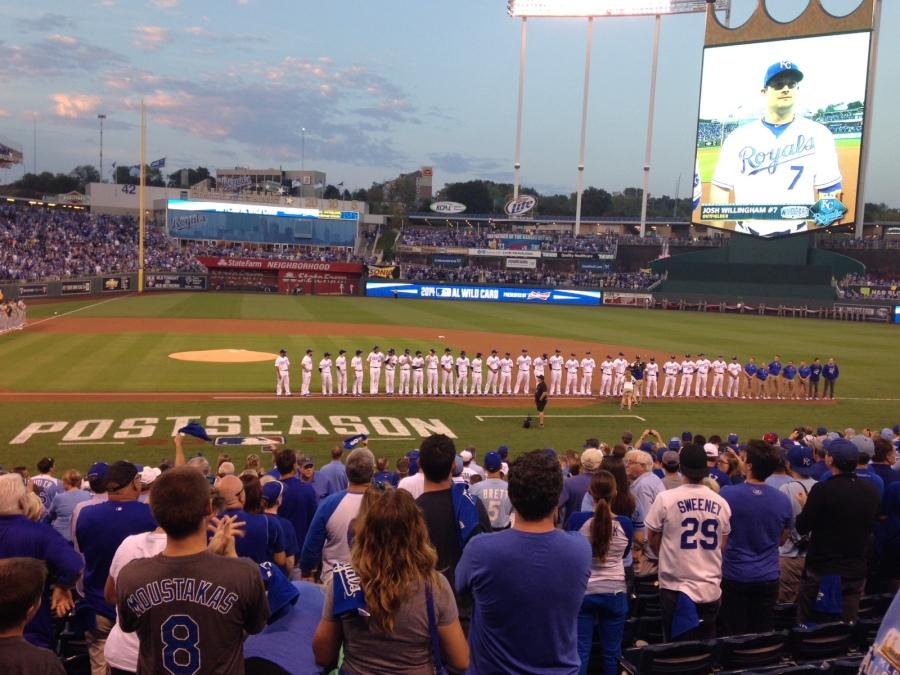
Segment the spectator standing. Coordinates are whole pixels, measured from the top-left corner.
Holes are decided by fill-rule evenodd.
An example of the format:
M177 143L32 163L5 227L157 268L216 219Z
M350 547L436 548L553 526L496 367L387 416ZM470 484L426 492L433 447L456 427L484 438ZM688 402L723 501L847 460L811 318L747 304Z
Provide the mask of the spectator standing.
M325 475L320 471L315 471L315 464L311 457L301 456L298 460L298 465L300 468L300 480L305 483L311 485L316 494L317 504L321 504L324 499L330 495L336 492L333 482ZM346 470L344 467L344 475L346 475Z
M485 479L485 472L484 468L478 465L476 461L476 450L474 446L469 446L459 454L463 461L463 469L461 475L465 482L469 483L472 476L478 474Z
M350 561L353 523L357 516L365 493L371 487L375 466L375 456L366 448L357 448L348 455L346 469L349 483L348 488L329 496L319 505L302 548L299 567L304 578L311 578L321 563L322 569L321 577L324 582L331 578L335 564Z
M376 461L376 471L373 477L373 482L380 482L387 486L391 486L396 488L399 481L398 474L388 470L388 459L385 457L379 457ZM408 466L408 459L407 461L407 468Z
M720 448L715 444L710 442L702 445L707 457L707 464L709 471L709 476L717 482L720 488L732 483L727 473L721 470L718 465L720 454Z
M49 511L53 498L63 490L60 481L54 476L55 462L53 458L49 457L44 457L37 463L38 475L31 478L31 484L34 492L40 499L45 510Z
M28 557L0 558L0 660L7 675L24 675L37 672L43 675L65 675L65 669L57 656L51 650L32 645L23 638L25 627L35 616L39 610L47 577L47 566L40 560Z
M577 474L573 474L564 480L560 506L562 513L563 522L575 513L585 510L590 511L593 502L588 494L589 487L593 476L600 469L604 456L596 439L588 439L586 446L581 455L580 462L580 470Z
M874 439L874 453L869 467L872 473L881 478L886 490L892 483L900 481L900 473L896 470L892 468L897 459L897 453L888 436L892 437L893 435L890 429L884 429L879 437Z
M90 492L81 489L82 477L81 473L74 469L68 469L62 477L63 492L57 493L51 502L48 515L48 520L56 531L65 539L71 542L72 538L71 519L76 505L91 498Z
M108 500L108 496L105 485L106 476L109 466L106 462L98 462L91 465L86 476L91 494L90 499L77 503L73 510L71 518L71 535L69 539L74 544L77 550L77 542L75 536L77 521L81 511L85 508L97 504L102 503ZM80 587L79 592L84 593Z
M796 529L801 535L811 533L802 585L798 601L798 623L806 623L814 617L814 613L839 614L844 621L856 621L859 609L859 599L864 589L867 571L866 556L868 541L878 513L879 501L877 490L871 481L859 478L855 473L859 452L855 445L845 439L836 439L829 444L826 459L832 474L830 479L818 482L807 494L799 493L797 498L803 508L796 520ZM836 597L836 603L817 603L817 597L821 591L828 598Z
M428 543L428 535L423 516L407 491L389 489L372 493L372 500L355 531L350 564L338 564L334 577L325 584L325 599L321 620L313 638L313 649L317 663L329 669L337 663L341 646L344 654L343 673L442 673L439 659L455 670L465 671L469 664L469 652L458 617L452 590L444 576L437 572L435 551Z
M702 483L708 476L707 456L702 447L689 443L681 451L679 457L684 484L680 487L665 491L657 497L645 519L650 547L659 557L659 578L664 637L668 640L710 639L715 636L721 594L722 556L730 531L730 508L724 499Z
M653 464L652 455L640 450L630 450L625 455L624 460L626 472L631 483L629 489L635 498L637 510L640 514L648 514L655 500L665 489L663 482L652 472ZM636 562L635 574L646 575L656 573L658 565L657 553L645 542L641 550L641 554Z
M774 610L779 590L779 548L787 539L791 530L793 515L788 497L765 481L782 461L779 451L767 443L760 441L750 441L746 450L745 471L748 479L742 484L722 487L720 495L728 504L731 510L730 535L723 555L721 624L725 635L768 632L774 629Z
M884 586L883 591L896 592L900 587L900 481L894 481L886 489L882 505L884 517L879 523L876 531L875 546L876 555L880 566L879 575Z
M662 479L664 487L666 490L678 487L683 484L683 479L679 471L679 456L677 451L671 450L666 450L662 456L662 467L665 473Z
M780 570L778 603L795 603L799 594L809 541L809 536L800 535L796 528L796 519L802 509L798 497L800 492L808 494L817 481L810 476L814 463L812 450L805 446L796 446L789 451L786 458L788 473L793 480L778 489L788 496L792 511L792 529L787 541L783 543L779 550L779 562Z
M822 369L822 377L824 381L823 390L823 399L833 399L834 395L835 383L839 376L839 368L834 359L830 357Z
M107 471L105 483L108 501L82 509L76 526L75 539L85 561L84 588L85 605L95 613L95 627L85 633L90 657L92 675L106 675L106 664L103 653L106 639L116 620L116 608L105 599L104 591L114 554L124 539L130 535L151 531L157 527L147 504L137 501L140 494L140 476L134 464L126 461L118 461L111 465Z
M270 523L280 528L282 532L285 552L285 568L289 576L296 567L300 553L300 546L296 540L296 534L290 521L278 515L278 510L282 503L282 497L284 490L284 486L280 481L267 477L266 482L262 483L260 498L263 515L267 517Z
M577 648L577 616L583 602L591 566L591 545L581 534L563 532L554 527L563 480L555 455L543 450L521 454L509 467L509 496L516 513L513 528L488 536L475 537L466 548L458 566L456 590L460 594L473 593L474 611L469 639L472 661L472 673L532 674L577 673L580 665Z
M490 519L492 530L497 531L509 528L512 505L509 498L507 482L502 478L502 462L499 454L495 452L488 452L484 458L484 468L487 474L487 478L471 486L469 490L470 494L479 499L482 503Z
M283 449L278 454L276 466L280 481L284 485L284 490L281 496L282 502L278 510L278 515L290 521L294 529L296 541L301 545L305 538L317 507L315 492L310 485L301 481L297 475L297 460L296 453L290 449Z
M46 525L28 520L24 515L27 505L27 495L25 483L19 474L14 473L0 476L0 559L27 557L44 561L49 572L49 585L45 584L41 605L26 624L24 630L25 639L39 647L50 647L53 635L51 612L59 617L65 615L73 606L71 589L84 567L84 560L70 545L51 528Z
M257 633L265 627L270 612L259 567L250 560L235 557L231 521L227 517L212 541L213 548L228 552L229 556L217 556L207 548L207 528L211 516L210 487L204 476L189 466L175 468L165 472L154 483L151 496L153 515L167 536L166 548L160 555L130 562L121 570L116 582L117 608L122 630L137 633L140 643L138 673L201 672L227 673L243 672L243 641L246 633ZM196 602L196 595L185 590L207 588L206 602ZM154 592L156 588L172 589L167 595Z
M285 554L284 543L281 527L262 514L248 513L244 508L246 501L246 488L241 479L233 475L226 475L218 482L217 491L223 502L223 508L218 518L226 516L238 523L243 523L243 536L238 537L235 544L238 556L249 558L258 564L266 562L273 562L281 568L285 568Z
M335 445L331 451L331 461L322 467L319 471L330 484L328 495L348 488L348 480L345 467L342 461L342 457L344 449L342 445Z

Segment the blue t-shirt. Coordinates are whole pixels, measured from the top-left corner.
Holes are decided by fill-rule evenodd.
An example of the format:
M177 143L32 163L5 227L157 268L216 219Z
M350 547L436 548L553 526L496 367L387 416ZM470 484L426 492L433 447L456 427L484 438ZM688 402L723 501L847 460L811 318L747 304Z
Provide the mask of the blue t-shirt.
M91 498L91 494L84 490L77 489L59 493L53 498L48 515L48 520L56 531L68 541L71 541L72 536L71 529L71 518L76 505Z
M278 515L290 521L295 531L295 537L301 549L317 507L316 493L310 484L304 483L295 477L280 479L284 486L281 505L278 510Z
M328 494L332 494L341 490L347 489L349 484L346 472L346 466L339 460L333 460L318 470L317 474L322 474L330 483L330 489Z
M86 604L98 613L112 620L116 618L115 606L107 603L104 598L104 589L114 554L124 539L131 535L151 531L156 528L156 523L147 504L136 501L107 501L81 509L76 525L76 539L78 547L85 559L85 569L83 582Z
M756 372L756 377L761 381L765 381L769 375L769 372L764 368L759 368Z
M747 375L752 377L758 371L758 366L754 363L748 363L744 366L744 370Z
M817 481L822 480L822 477L831 473L829 468L824 460L818 460L813 463L809 470L810 477L816 479Z
M793 478L785 474L772 474L765 480L765 484L774 488L777 489L786 484L793 482Z
M317 503L321 503L321 501L338 490L333 489L332 482L327 475L324 474L320 471L315 471L313 475L312 480L307 483L312 487L316 495Z
M791 365L786 365L783 370L783 377L788 380L792 380L796 377L797 371L796 367Z
M262 514L248 514L242 509L226 509L219 515L235 517L237 521L246 523L243 529L244 536L235 538L235 547L239 557L248 557L258 564L266 562L274 562L274 555L285 551L282 529L277 522Z
M296 534L290 521L282 517L275 514L268 514L267 512L266 516L270 519L270 523L275 523L281 529L283 546L286 556L298 556L300 552L300 547L296 539Z
M530 675L535 673L575 675L579 671L580 661L577 651L577 616L583 600L591 568L591 547L586 538L579 533L556 530L544 533L528 533L510 529L498 533L477 535L468 543L456 568L456 589L459 594L471 592L475 601L469 636L471 655L470 674L498 673Z
M709 475L719 484L720 488L727 486L732 484L732 481L728 474L722 471L718 467L714 467L709 470Z
M373 482L380 482L386 485L390 485L397 487L399 480L398 476L396 473L388 471L381 471L375 473L373 477Z
M777 489L768 485L745 483L722 488L720 494L728 503L731 509L731 530L723 556L722 570L723 578L740 582L757 582L778 580L780 574L779 561L779 548L783 531L792 526L793 514L788 496Z
M768 371L770 375L776 376L780 374L782 370L782 364L778 361L774 361L768 364Z

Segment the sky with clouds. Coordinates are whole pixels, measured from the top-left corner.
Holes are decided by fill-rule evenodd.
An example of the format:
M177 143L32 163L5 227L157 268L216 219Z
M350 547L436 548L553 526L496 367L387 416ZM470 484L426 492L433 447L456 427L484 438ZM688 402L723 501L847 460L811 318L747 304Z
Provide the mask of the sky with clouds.
M37 118L37 170L67 171L78 164L98 164L100 112L104 114L104 167L138 162L138 104L143 98L148 108L148 161L165 155L168 170L199 165L301 168L324 170L330 182L360 188L428 164L435 167L435 184L474 178L512 181L521 22L507 17L504 0L455 0L451 2L250 0L34 0L0 5L0 136L21 144L29 172L33 165L33 118ZM645 17L595 21L585 183L613 190L640 185L648 105L653 18ZM575 190L586 30L586 21L547 19L529 21L522 154L522 182L546 192ZM690 193L705 20L702 15L663 17L651 181L651 193ZM894 160L900 152L900 41L880 40L867 199L900 205ZM883 0L882 36L900 34L900 1ZM809 0L768 0L769 11L779 20L790 20ZM733 20L740 24L750 15L758 0L733 0ZM843 15L860 0L821 0L828 11ZM21 176L22 167L0 172L0 183Z

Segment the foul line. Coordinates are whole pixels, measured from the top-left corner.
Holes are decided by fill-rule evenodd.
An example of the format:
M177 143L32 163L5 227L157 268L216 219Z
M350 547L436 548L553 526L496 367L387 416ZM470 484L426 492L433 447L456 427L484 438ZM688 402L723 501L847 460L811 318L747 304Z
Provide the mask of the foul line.
M882 401L895 402L900 401L900 398L865 398L843 397L834 400L841 400L864 401Z
M545 415L546 418L617 418L636 419L644 422L648 421L644 418L637 415L621 415L616 414L612 415ZM476 415L475 418L482 423L485 419L496 418L504 419L509 418L522 418L522 414L516 415Z
M36 326L48 321L64 317L78 312L105 304L122 298L131 296L134 293L130 293L125 295L117 296L95 303L71 310L62 314L52 316L33 322L26 322L24 328L26 329L33 326Z

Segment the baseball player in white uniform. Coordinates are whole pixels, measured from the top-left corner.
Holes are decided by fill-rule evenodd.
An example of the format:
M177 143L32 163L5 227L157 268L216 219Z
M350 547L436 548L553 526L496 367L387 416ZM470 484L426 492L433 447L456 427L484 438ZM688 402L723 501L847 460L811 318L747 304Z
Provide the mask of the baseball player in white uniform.
M567 396L578 394L578 372L580 363L573 351L565 362L566 373L565 394Z
M468 394L468 387L469 371L471 363L464 350L461 350L460 354L455 361L457 376L454 393L458 396L460 395L465 396Z
M446 348L444 353L440 359L441 371L441 395L453 395L453 375L454 359L449 348Z
M545 352L544 354L534 357L532 364L535 381L537 387L538 376L545 376L545 369L548 364L548 356Z
M276 385L276 396L291 396L290 387L290 362L285 349L281 349L278 356L275 361Z
M385 381L385 391L388 396L394 396L396 367L398 362L398 359L394 349L390 347L384 361Z
M501 395L511 395L512 393L511 377L513 362L510 357L510 353L506 352L504 357L499 361L500 371L499 391Z
M557 348L555 351L554 355L549 358L549 362L551 375L549 390L549 395L560 395L561 391L561 378L564 359L561 354L561 350Z
M425 360L422 355L421 351L417 350L411 361L412 377L412 394L415 396L422 396L424 393L423 385L424 381L424 374Z
M679 363L675 361L675 356L671 355L670 360L663 365L663 369L665 374L665 379L662 393L662 397L674 397L676 392L676 379L681 370L681 367Z
M628 362L623 353L619 352L618 357L613 360L613 370L614 376L613 389L614 395L621 396L623 392L624 376L626 370L628 366Z
M399 393L403 396L408 396L410 392L411 363L412 357L408 348L398 357L398 363L400 370L400 382Z
M471 369L472 383L470 393L472 395L482 395L482 380L483 374L482 370L483 366L482 353L478 351L475 356L471 361Z
M439 359L434 349L430 349L428 354L425 358L427 377L427 395L432 396L436 396L438 393L438 371Z
M723 143L710 188L711 203L761 204L766 205L810 205L823 198L841 199L842 179L833 133L822 124L797 115L795 109L803 74L794 62L783 60L771 65L766 72L761 93L764 98L766 111L764 117L737 128L729 134ZM747 220L735 222L735 231L764 236L806 231L808 220Z
M377 395L379 390L379 384L383 362L386 355L379 351L377 344L368 355L366 360L369 365L370 381L369 387L370 395Z
M341 349L335 360L335 364L337 372L337 395L347 395L347 363L346 350Z
M725 395L723 394L724 376L727 365L720 354L716 360L712 362L711 367L713 374L713 382L710 396L714 398L721 398Z
M357 349L354 356L351 360L351 368L353 372L352 394L357 397L361 396L363 391L363 367L362 350Z
M726 388L726 394L728 398L739 398L740 378L743 369L736 356L733 356L731 362L727 364L728 380Z
M483 394L486 395L490 392L493 396L498 394L500 359L496 350L492 350L490 354L486 359L486 363L488 371L486 383L483 390Z
M322 393L325 396L331 396L333 392L333 378L332 367L333 363L329 352L325 352L318 365L318 367L320 374Z
M649 361L646 365L645 372L645 393L646 397L658 397L658 384L659 364L656 362L655 357L651 356Z
M592 356L590 351L588 351L580 363L582 374L582 378L580 392L581 395L588 396L592 396L592 379L593 371L596 367L596 363Z
M513 392L514 395L518 395L521 389L524 387L524 395L529 395L529 382L531 373L532 359L527 350L523 348L521 355L517 357L516 362L518 368L517 377Z
M711 362L706 358L704 353L699 353L698 359L695 363L696 369L695 396L706 398L708 394L708 376L711 366Z
M312 350L307 348L305 355L301 361L301 396L310 396L310 385L313 367Z
M599 396L603 397L612 395L612 381L614 368L611 355L607 355L606 359L600 364L601 376L601 381L600 385Z
M691 397L691 386L696 368L696 364L691 358L691 354L686 354L684 359L680 364L680 368L682 377L678 394L678 397Z

